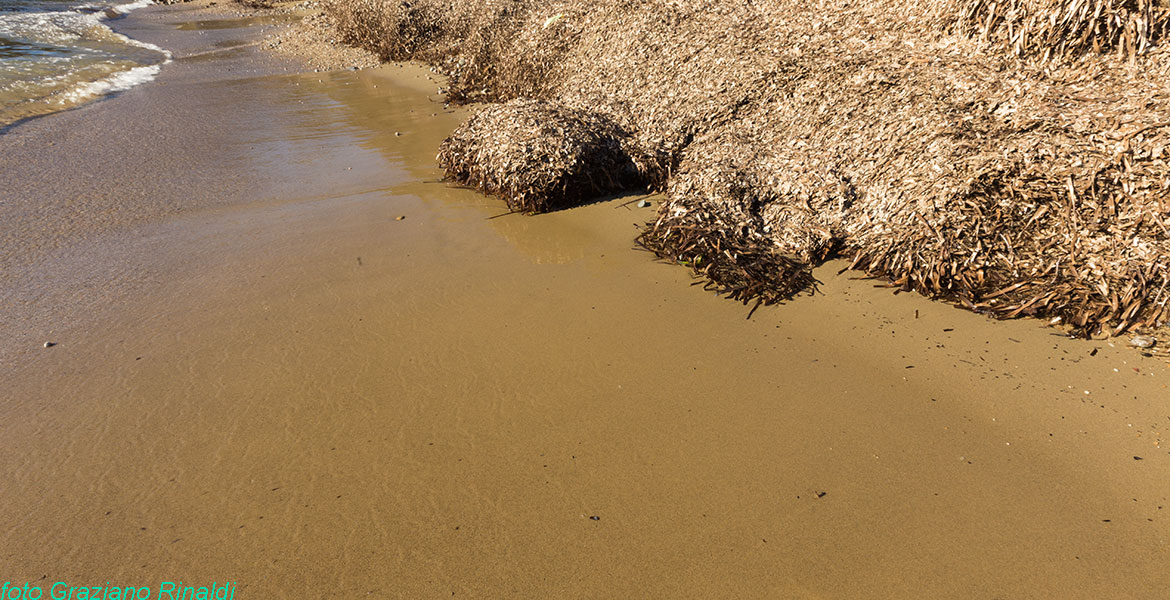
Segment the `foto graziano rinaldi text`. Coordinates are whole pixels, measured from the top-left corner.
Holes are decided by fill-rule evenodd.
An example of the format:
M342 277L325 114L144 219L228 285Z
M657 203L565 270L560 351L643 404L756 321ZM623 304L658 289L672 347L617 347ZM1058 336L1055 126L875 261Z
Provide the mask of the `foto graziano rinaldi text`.
M233 600L236 589L236 582L212 582L210 586L193 585L179 581L164 581L155 586L129 586L113 585L109 582L94 586L76 585L60 581L44 587L25 582L22 586L5 580L0 595L0 600L197 600Z

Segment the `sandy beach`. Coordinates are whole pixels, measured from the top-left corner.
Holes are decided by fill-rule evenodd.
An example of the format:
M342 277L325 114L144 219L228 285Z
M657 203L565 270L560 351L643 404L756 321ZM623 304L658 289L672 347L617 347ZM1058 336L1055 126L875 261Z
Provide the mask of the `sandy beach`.
M1170 423L1170 364L1113 341L1075 341L1037 321L998 322L886 287L832 262L817 269L818 293L754 311L701 289L685 269L659 262L632 242L655 211L620 197L539 216L510 215L499 200L442 183L434 151L469 113L444 106L440 81L417 65L322 71L265 51L263 39L290 21L197 3L137 10L114 27L175 54L155 81L72 110L27 121L0 132L0 580L20 584L149 586L235 582L235 598L1161 598L1170 587L1170 449L1160 442Z

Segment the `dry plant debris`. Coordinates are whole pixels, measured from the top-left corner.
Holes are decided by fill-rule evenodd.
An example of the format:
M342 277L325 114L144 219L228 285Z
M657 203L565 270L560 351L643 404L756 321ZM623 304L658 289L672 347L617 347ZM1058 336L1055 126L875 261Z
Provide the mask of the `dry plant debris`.
M1163 0L990 0L966 0L960 4L958 16L954 23L957 30L965 34L978 36L983 41L994 39L1008 46L1019 55L1040 54L1044 58L1114 50L1129 58L1145 52L1165 34L1170 23L1170 4Z
M505 104L490 106L478 112L453 133L440 147L438 161L450 178L485 192L503 197L513 211L528 213L546 212L575 205L607 193L646 186L647 175L655 172L656 164L640 151L629 134L606 115L533 100L516 100Z
M1112 334L1164 325L1170 315L1170 164L1170 53L1159 44L1168 16L1162 0L922 0L833 3L822 0L333 0L329 7L343 39L388 59L425 61L452 78L451 99L489 103L444 144L440 157L451 178L500 196L519 211L550 210L625 187L642 186L666 192L658 217L640 236L640 243L666 259L687 264L736 299L776 302L815 285L809 270L834 255L905 288L999 317L1035 316L1064 323L1079 335Z

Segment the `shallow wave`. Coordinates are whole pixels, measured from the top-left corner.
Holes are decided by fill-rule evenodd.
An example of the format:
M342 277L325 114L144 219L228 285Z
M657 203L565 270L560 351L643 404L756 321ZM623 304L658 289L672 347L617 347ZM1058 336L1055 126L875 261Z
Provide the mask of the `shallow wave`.
M0 79L0 125L25 117L63 109L110 93L122 91L152 80L173 57L170 52L156 45L131 38L113 31L105 22L154 3L150 0L137 0L121 4L79 4L64 10L62 4L28 1L18 4L0 1Z
M126 90L154 79L161 70L161 64L155 65L135 67L125 71L121 71L100 80L78 84L76 88L61 95L58 102L62 104L69 104L90 99L97 96L114 92Z
M154 3L152 0L137 0L134 2L112 6L111 10L119 14L124 15L134 10L148 6Z

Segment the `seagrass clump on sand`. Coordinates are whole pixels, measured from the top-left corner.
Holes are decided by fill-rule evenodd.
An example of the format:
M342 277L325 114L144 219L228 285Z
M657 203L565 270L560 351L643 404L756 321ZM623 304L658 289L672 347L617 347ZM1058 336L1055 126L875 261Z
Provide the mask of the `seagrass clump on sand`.
M1170 44L1165 44L1166 0L866 0L850 3L798 0L332 0L349 38L394 58L422 60L450 77L452 101L509 102L484 107L443 145L439 158L451 178L503 198L516 210L534 212L567 206L607 192L646 186L666 192L657 216L638 241L665 259L691 266L717 289L739 300L779 301L816 285L810 270L834 256L896 285L998 317L1033 316L1064 324L1081 336L1163 326L1170 316Z
M538 213L569 207L608 193L645 187L652 179L661 177L657 164L638 150L634 139L612 119L603 114L565 107L544 101L518 100L504 104L485 107L465 122L439 147L438 161L449 179L504 199L513 211L528 213Z
M425 53L433 48L438 41L456 33L449 18L449 11L444 9L441 3L428 0L326 0L323 10L335 20L338 36L346 43L369 50L384 60L408 60L414 58L425 58Z
M767 305L787 300L800 293L814 290L817 282L808 263L778 252L770 239L741 224L727 222L718 214L704 207L692 207L683 202L673 202L638 236L637 243L660 257L688 267L707 281L705 288L725 295L734 300Z

